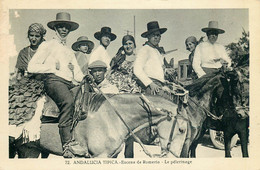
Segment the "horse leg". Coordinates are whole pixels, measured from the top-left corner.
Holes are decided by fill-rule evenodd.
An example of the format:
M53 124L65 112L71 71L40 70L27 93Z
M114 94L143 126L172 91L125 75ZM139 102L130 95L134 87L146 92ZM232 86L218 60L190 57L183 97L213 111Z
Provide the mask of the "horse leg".
M48 158L49 154L50 153L46 152L42 151L41 154L41 158Z
M40 150L35 147L28 146L28 144L24 144L22 145L17 149L18 157L19 158L38 158L41 152Z
M180 157L184 158L188 158L189 156L189 150L191 143L191 138L192 136L191 131L191 127L189 122L187 129L187 133L183 148L182 147L182 151Z
M249 157L248 152L248 133L245 131L240 132L238 133L241 143L242 156L245 157Z
M14 158L16 154L17 149L15 143L15 138L14 137L10 137L9 135L9 158Z
M31 142L23 144L23 139L21 138L17 140L16 139L15 143L17 150L18 158L38 158L41 152L38 148L39 148L39 141L33 142Z
M225 157L231 157L231 138L235 135L230 135L230 133L224 131L224 137L225 151Z
M199 142L203 137L206 131L206 127L202 126L201 132L199 137L197 138L199 139L194 140L191 145L190 148L190 157L192 158L196 158L196 149Z
M134 145L134 141L133 137L130 137L126 140L125 145L125 150L124 154L125 158L134 158L134 148L133 150Z

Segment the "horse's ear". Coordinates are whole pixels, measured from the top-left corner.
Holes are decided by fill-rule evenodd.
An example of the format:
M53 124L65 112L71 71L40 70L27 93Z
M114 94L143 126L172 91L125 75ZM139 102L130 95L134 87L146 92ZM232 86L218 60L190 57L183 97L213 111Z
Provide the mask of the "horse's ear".
M169 68L169 64L166 59L166 58L163 59L165 67L168 68Z
M174 60L175 59L171 58L170 63L171 68L175 67L174 66Z

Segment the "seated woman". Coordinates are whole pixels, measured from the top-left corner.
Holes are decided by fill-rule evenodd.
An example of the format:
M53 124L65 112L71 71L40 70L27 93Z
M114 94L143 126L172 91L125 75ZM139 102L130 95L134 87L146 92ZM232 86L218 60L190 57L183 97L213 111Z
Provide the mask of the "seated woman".
M17 61L15 68L15 74L16 74L14 83L9 85L9 114L10 136L17 138L22 134L23 126L27 122L31 120L35 112L36 108L36 101L44 94L43 87L43 83L40 81L38 81L40 77L36 74L31 74L27 73L28 63L32 59L40 44L44 41L44 37L46 33L46 29L39 23L34 23L29 26L28 30L27 35L30 45L24 48L20 51L18 56ZM23 141L26 142L27 138Z
M72 48L75 52L76 51L75 55L78 63L84 75L86 75L88 72L88 66L90 55L87 55L91 53L94 47L94 43L92 41L88 40L88 37L84 36L82 36L78 38L76 42L72 44Z
M31 60L33 56L36 52L39 46L45 39L43 38L46 33L46 29L39 23L34 23L29 26L28 31L27 37L28 37L30 44L30 46L28 46L22 49L19 53L17 60L16 67L15 65L16 71L16 76L17 80L21 80L24 76L25 75L27 75L27 69L29 61Z
M192 36L188 37L185 41L186 49L191 52L189 55L189 60L190 64L189 64L187 73L187 77L192 79L196 79L198 78L196 74L193 69L192 65L194 56L194 54L196 47L197 46L199 42L198 42L196 38L197 37Z
M112 60L110 64L111 68L111 72L108 78L111 83L116 85L121 93L136 93L141 92L141 88L137 85L136 80L137 79L133 73L133 64L136 58L135 50L136 46L135 41L133 36L129 35L125 35L122 40L122 47L120 47L116 55Z

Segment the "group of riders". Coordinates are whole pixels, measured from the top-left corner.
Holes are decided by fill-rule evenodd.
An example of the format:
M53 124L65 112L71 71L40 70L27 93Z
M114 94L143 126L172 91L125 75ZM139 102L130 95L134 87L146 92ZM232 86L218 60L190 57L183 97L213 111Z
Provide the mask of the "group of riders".
M80 25L72 20L70 14L65 12L56 13L56 20L48 22L47 26L56 33L52 40L45 41L44 37L46 33L46 30L41 23L34 23L29 26L28 32L29 46L21 50L18 56L16 67L16 74L17 84L23 80L30 81L35 78L37 83L43 83L44 88L42 94L47 94L56 104L59 110L58 124L61 141L64 151L71 146L81 151L81 145L72 139L71 127L73 122L74 106L74 97L70 90L79 84L83 79L97 85L92 89L96 92L116 94L119 93L142 93L152 95L158 95L171 100L177 95L181 97L183 103L189 92L175 82L168 81L165 77L166 69L163 61L165 52L163 48L159 46L162 36L167 30L167 28L160 28L158 21L154 21L147 23L147 30L140 35L147 40L137 53L136 50L136 44L133 35L125 35L122 39L122 45L113 58L109 56L107 49L112 41L118 37L112 31L110 27L105 26L93 36L100 41L99 46L92 52L94 48L94 43L85 36L80 36L71 48L66 45L66 41L70 32L76 30ZM188 37L185 42L186 48L191 52L189 56L190 66L188 69L188 75L193 79L199 78L205 75L224 67L227 68L231 65L231 60L228 56L223 45L217 43L218 35L226 32L219 28L217 21L210 21L207 27L201 30L207 34L207 41L202 42L198 42L194 36ZM64 157L71 157L70 153L64 152ZM131 153L126 157L133 157Z

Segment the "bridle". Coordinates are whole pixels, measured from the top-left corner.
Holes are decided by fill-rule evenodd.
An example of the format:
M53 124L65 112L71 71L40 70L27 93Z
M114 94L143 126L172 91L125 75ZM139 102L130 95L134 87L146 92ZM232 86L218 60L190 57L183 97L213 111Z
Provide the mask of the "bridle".
M166 149L162 150L161 154L159 156L157 155L159 157L164 157L169 153L170 153L176 157L178 158L179 156L174 153L170 150L172 142L174 138L173 139L174 130L176 126L178 118L179 119L181 119L187 122L189 121L187 117L186 119L178 110L178 107L177 110L177 115L174 115L171 111L164 109L155 107L153 103L142 94L141 97L142 95L141 99L143 103L143 105L145 104L148 108L144 110L151 112L149 111L151 111L150 107L151 107L156 110L166 115L166 120L169 121L173 120L170 133L169 136L167 144ZM161 119L157 124L157 125L161 123L163 121L165 121L165 119ZM149 119L148 117L148 121L152 119L152 115L151 113L149 114L148 112L148 116L151 116L151 118ZM179 129L180 132L183 133L186 131L184 130ZM149 128L151 128L151 124L149 121ZM150 134L149 136L149 141L150 139Z

